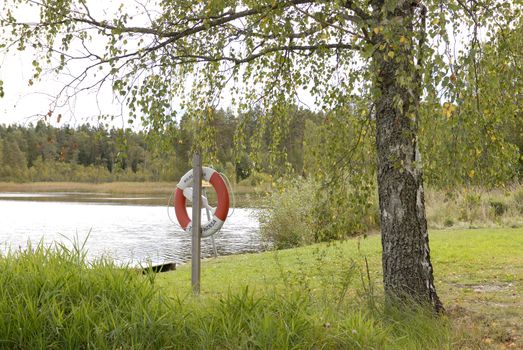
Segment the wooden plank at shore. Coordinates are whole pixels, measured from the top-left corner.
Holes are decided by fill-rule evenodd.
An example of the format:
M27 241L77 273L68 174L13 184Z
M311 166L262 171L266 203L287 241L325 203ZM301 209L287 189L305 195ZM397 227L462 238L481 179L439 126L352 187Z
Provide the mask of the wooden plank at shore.
M168 263L166 263L158 265L156 265L141 269L143 274L151 273L155 273L166 272L176 270L176 263L172 262Z

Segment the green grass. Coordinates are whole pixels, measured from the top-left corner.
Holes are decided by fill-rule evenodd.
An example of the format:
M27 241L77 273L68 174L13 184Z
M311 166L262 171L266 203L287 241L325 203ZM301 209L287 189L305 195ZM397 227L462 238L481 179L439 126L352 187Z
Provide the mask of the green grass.
M143 275L134 269L118 268L108 261L86 263L83 252L60 246L45 248L41 246L0 257L0 348L19 349L209 349L391 349L445 348L448 338L448 324L421 309L390 310L386 313L379 311L376 303L374 308L360 307L355 304L318 304L307 294L295 289L282 292L274 290L263 295L251 293L248 287L226 293L216 298L199 298L177 295L169 298L168 288L159 288L154 275Z
M445 230L433 231L430 237L436 285L453 323L455 346L477 348L501 348L505 347L523 348L523 301L523 228L511 229ZM341 295L356 302L360 300L362 291L370 286L366 276L365 257L368 262L371 286L377 292L381 291L381 248L379 236L375 235L365 239L359 238L333 244L321 244L294 249L205 260L202 266L202 297L207 298L218 298L230 292L235 292L248 285L253 292L263 296L272 291L303 290L310 294L318 304L331 302ZM190 266L182 266L175 272L159 276L157 283L172 293L186 295L190 294Z
M190 292L190 266L184 266L170 273L144 276L133 269L119 268L108 261L86 262L82 252L61 246L46 248L39 246L31 250L11 253L0 259L0 348L29 349L37 348L148 349L168 348L185 349L482 349L523 348L522 330L523 278L523 229L497 229L493 230L450 230L432 232L431 242L437 287L448 311L448 316L438 318L418 307L383 310L381 299L380 245L378 236L328 245L324 244L283 251L208 259L202 265L202 295L194 298Z

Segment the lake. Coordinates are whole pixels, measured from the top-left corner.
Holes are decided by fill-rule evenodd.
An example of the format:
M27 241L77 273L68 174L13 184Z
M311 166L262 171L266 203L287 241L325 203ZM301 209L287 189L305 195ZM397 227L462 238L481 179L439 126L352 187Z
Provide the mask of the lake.
M96 193L80 193L65 192L61 193L0 193L0 251L23 248L41 241L47 244L57 241L66 243L71 246L74 240L84 242L90 259L102 256L109 256L120 264L130 264L134 266L146 263L149 259L154 264L169 262L184 263L190 259L191 237L169 218L167 206L134 204L147 201L149 197L111 195ZM262 246L259 236L259 225L255 216L257 209L236 208L224 225L221 231L214 236L218 255L224 255L260 251ZM203 238L202 243L202 257L213 257L211 238ZM169 207L170 217L176 222L173 208ZM202 221L206 221L205 212L202 211Z

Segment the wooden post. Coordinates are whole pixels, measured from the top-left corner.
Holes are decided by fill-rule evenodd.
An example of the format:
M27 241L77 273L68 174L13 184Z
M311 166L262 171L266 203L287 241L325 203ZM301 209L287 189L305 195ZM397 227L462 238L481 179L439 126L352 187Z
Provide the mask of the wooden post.
M215 242L214 235L211 235L211 241L213 248L213 253L215 258L217 258L217 251ZM206 212L207 220L210 221L211 219L211 213L208 207L206 207ZM204 186L202 189L203 196L207 198L206 188Z
M195 153L193 157L193 189L192 212L192 252L191 256L192 278L191 277L193 294L198 295L200 292L200 278L201 238L201 205L202 183L202 165L200 153Z

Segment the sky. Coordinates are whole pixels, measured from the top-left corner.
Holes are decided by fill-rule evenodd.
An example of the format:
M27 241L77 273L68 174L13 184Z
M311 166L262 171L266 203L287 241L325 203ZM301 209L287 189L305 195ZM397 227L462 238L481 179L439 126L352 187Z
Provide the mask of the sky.
M4 81L5 96L0 101L0 124L10 124L14 123L23 125L37 121L48 112L53 98L60 90L63 85L63 79L49 74L44 75L41 81L35 81L31 87L30 82L32 75L32 58L29 52L14 52L3 58L0 70L0 79ZM107 87L99 91L92 91L88 93L83 93L78 97L70 99L68 105L59 109L49 121L53 124L67 124L74 125L85 122L95 123L99 114L119 114L121 110L120 104L114 100L111 90ZM57 118L59 112L63 115L62 120L58 123Z
M12 50L8 54L0 53L0 78L3 82L5 97L0 99L0 124L22 124L35 123L48 113L53 97L57 95L67 80L65 75L59 76L49 73L43 75L40 81L32 81L33 69L32 61L35 52L30 49L23 51ZM53 116L47 119L51 124L56 125L68 124L73 126L85 123L98 124L98 115L124 115L125 111L120 103L114 97L108 84L101 89L85 92L67 101L67 105L57 109ZM88 2L92 14L97 18L107 18L120 5L119 1L106 1L92 0ZM37 22L39 17L38 10L34 7L25 6L22 10L14 14L25 22ZM118 118L112 123L118 126L125 126L125 118ZM71 72L81 69L82 65L70 66ZM62 115L58 123L58 114ZM129 13L134 9L128 8Z
M43 74L41 81L30 82L33 72L32 60L34 52L30 50L20 51L13 50L7 54L0 52L0 78L3 82L5 94L4 98L0 98L0 124L26 124L40 120L49 110L53 100L67 80L66 76L56 76L52 74ZM59 109L47 120L54 125L61 125L68 124L73 126L85 123L97 124L99 115L113 115L118 116L112 124L118 127L126 126L126 110L113 95L109 84L105 84L100 90L96 89L81 94L68 100L66 105ZM120 5L122 1L109 0L105 1L95 0L89 0L88 5L92 14L96 18L111 18L113 13ZM150 22L149 18L143 14L143 7L136 1L125 1L127 14L136 14L133 25L142 26L148 26ZM36 8L25 7L15 15L20 17L21 21L36 22L39 18L38 12ZM299 90L299 100L308 108L315 108L314 100L305 90ZM231 103L226 90L219 106L226 109ZM151 0L143 0L149 11L154 8ZM71 65L71 74L81 69L81 65ZM104 42L97 42L93 45L103 50ZM58 123L58 114L62 115ZM172 101L175 106L176 101Z

